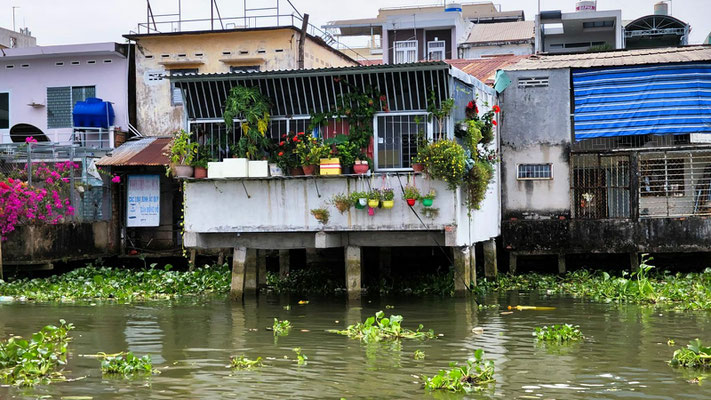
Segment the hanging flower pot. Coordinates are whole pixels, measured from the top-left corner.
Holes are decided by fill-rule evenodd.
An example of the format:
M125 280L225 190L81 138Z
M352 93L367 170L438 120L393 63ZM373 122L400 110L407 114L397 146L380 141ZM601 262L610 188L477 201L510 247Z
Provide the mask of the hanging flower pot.
M356 174L364 174L368 171L369 167L368 162L358 161L353 165L353 169Z
M368 211L368 215L370 216L374 216L374 209L373 207L369 207Z
M410 198L406 199L407 204L412 207L413 206L416 204L416 199L414 198Z
M433 203L433 199L436 197L436 193L434 189L431 189L429 193L421 197L423 206L426 207L431 207Z
M392 209L394 206L394 200L383 200L382 205L383 208L386 209Z
M363 209L368 203L368 199L365 197L363 197L358 199L358 203Z
M423 206L426 207L431 207L433 204L433 199L427 198L423 198L422 201Z
M369 199L367 205L372 208L377 208L379 205L380 201L376 199Z
M364 209L365 207L365 205L361 204L360 201L356 201L354 205L356 209ZM367 204L367 201L366 202Z

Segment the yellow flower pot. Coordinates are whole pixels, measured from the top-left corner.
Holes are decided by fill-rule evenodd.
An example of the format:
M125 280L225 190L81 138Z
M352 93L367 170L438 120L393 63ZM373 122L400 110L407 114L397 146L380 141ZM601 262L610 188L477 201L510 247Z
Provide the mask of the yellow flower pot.
M380 202L376 199L377 200L369 199L368 202L368 206L372 208L376 208L378 207Z
M383 200L382 205L384 209L390 209L394 207L394 200Z

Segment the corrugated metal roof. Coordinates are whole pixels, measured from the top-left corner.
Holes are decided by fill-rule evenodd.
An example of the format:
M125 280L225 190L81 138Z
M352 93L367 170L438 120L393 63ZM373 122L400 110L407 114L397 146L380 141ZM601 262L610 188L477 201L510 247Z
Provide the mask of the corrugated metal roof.
M489 43L496 42L533 41L534 37L534 21L518 21L516 22L510 22L490 23L476 24L472 29L467 40L463 43L476 44Z
M95 164L98 166L165 166L169 165L170 161L167 155L170 150L169 147L172 138L168 137L149 137L125 142L124 144L113 150L111 154L103 157Z
M490 86L493 86L496 70L503 69L508 66L516 63L530 56L527 55L521 56L508 56L500 56L477 59L458 59L446 60L447 63L458 69L472 76Z
M585 68L619 66L689 62L711 61L711 46L686 46L682 47L647 49L620 50L605 52L571 54L559 55L534 55L504 69L513 71L520 70L556 69L565 68Z

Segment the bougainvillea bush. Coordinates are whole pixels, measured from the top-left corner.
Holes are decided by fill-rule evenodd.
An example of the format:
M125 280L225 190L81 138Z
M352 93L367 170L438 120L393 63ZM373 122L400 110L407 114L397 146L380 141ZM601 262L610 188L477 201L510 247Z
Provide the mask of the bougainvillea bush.
M25 224L40 223L56 224L62 222L65 218L74 214L74 209L71 205L70 196L70 182L73 171L80 167L77 163L68 161L51 164L43 163L32 163L31 168L33 185L29 185L27 179L27 169L17 169L11 172L10 176L0 175L0 235L4 241L9 233L15 230L16 226Z

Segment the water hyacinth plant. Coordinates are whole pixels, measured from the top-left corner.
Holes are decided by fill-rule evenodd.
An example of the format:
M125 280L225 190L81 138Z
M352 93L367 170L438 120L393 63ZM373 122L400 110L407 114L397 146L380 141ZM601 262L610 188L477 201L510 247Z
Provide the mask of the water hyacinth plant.
M495 369L493 361L489 360L484 360L484 354L483 350L479 349L474 352L474 358L467 361L465 365L460 366L454 362L450 363L450 370L440 370L437 375L431 377L423 376L424 383L427 390L445 390L453 392L463 392L468 393L483 390L487 384L495 382L494 375Z
M555 325L539 327L536 327L534 332L532 334L537 340L543 342L561 344L574 341L582 340L583 337L578 325L563 324L561 325Z
M234 369L241 370L248 370L257 368L263 366L262 361L262 357L258 357L254 360L251 360L245 357L245 354L238 357L234 357L234 356L230 358L230 367Z
M171 264L159 269L154 263L149 268L138 270L94 266L90 264L86 267L77 269L67 273L46 278L20 279L10 282L0 282L0 296L11 296L28 301L45 301L108 300L123 303L129 303L136 300L155 299L168 299L180 296L199 295L214 293L228 293L230 284L230 268L226 265L207 266L189 271L173 271Z
M102 356L101 367L102 373L108 375L120 375L125 378L129 378L135 375L144 375L157 374L160 372L153 367L150 355L145 355L142 357L137 357L131 352L124 352L116 354Z
M301 352L301 347L297 347L292 350L296 353L297 359L297 364L301 366L302 365L306 365L307 363L308 357Z
M34 386L40 384L47 384L53 381L61 381L65 379L61 372L61 368L66 364L67 346L71 339L68 334L74 328L73 324L60 320L60 326L47 325L38 332L33 334L29 340L18 336L14 336L5 341L0 341L0 384L19 386Z
M288 335L292 327L290 321L286 320L281 321L274 317L274 321L272 329L273 329L274 336L284 336Z
M416 360L422 360L426 358L425 352L418 349L413 353L413 358Z
M697 338L689 343L686 348L682 348L675 351L672 358L669 362L669 364L675 367L696 368L711 368L711 346L706 346Z
M410 339L430 339L435 338L434 330L422 331L423 327L421 324L416 331L400 327L404 317L400 315L392 315L386 319L383 311L378 311L373 317L369 317L365 322L349 326L344 330L328 330L328 332L347 336L353 339L358 339L364 342L376 342L389 340Z

